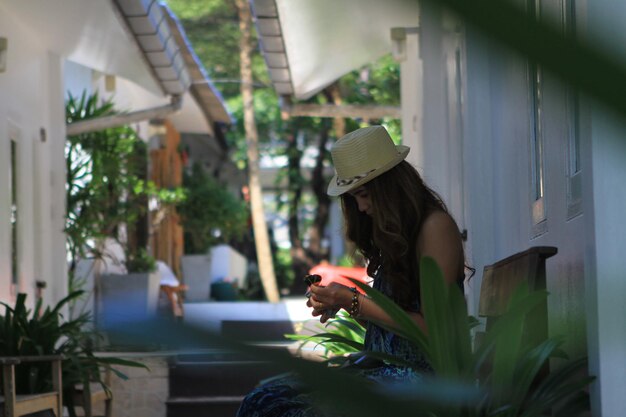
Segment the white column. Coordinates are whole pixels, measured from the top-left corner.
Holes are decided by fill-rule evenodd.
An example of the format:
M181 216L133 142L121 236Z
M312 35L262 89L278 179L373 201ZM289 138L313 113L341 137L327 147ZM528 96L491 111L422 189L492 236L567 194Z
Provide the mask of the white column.
M9 221L3 220L0 224L0 301L9 302L10 298L11 270L11 229ZM10 191L9 173L7 169L2 169L0 172L0 219L10 219ZM0 130L3 134L0 140L0 166L6 167L10 166L10 141L4 132L7 132L6 115L4 107L0 107Z
M585 234L588 240L585 256L585 283L587 314L587 329L589 372L598 378L591 388L593 415L599 417L621 416L626 408L626 397L623 390L626 385L626 326L623 321L626 316L626 251L626 223L623 218L626 205L626 189L623 182L626 177L626 126L605 112L597 108L592 114L592 130L590 143L584 145L583 175L583 204L586 221Z
M583 138L581 151L582 159L583 211L586 219L584 232L587 238L585 256L585 282L587 317L587 331L589 371L598 378L591 387L593 417L610 417L623 415L626 408L626 397L623 390L626 385L626 326L623 321L626 316L626 225L624 218L626 203L626 188L623 183L626 178L626 123L598 104L592 102L590 136ZM602 47L616 59L626 62L626 48L623 41L626 36L626 27L622 24L626 18L626 3L609 0L586 1L586 10L577 9L577 25L588 42L597 47Z
M336 199L332 199L330 207L329 223L327 233L330 244L330 263L336 265L341 257L345 253L343 230L343 217L341 209L340 201L337 197Z
M419 149L418 145L422 135L422 119L423 115L422 106L423 97L422 90L423 74L419 46L419 28L392 28L391 33L394 49L393 53L394 57L400 64L400 83L402 134L402 144L411 147L411 151L407 157L407 161L417 167L423 166L423 154Z
M64 103L63 58L50 51L47 62L47 116L46 120L47 132L47 138L46 142L49 152L48 156L49 164L48 176L44 175L43 181L45 181L50 190L50 209L48 215L48 224L49 230L46 234L47 240L44 244L43 250L47 250L50 258L50 268L43 278L48 284L48 288L44 291L45 301L55 303L66 295L68 291L67 258L65 243L67 238L64 232L65 224L66 200L65 182L66 178L64 149L65 145L65 107Z

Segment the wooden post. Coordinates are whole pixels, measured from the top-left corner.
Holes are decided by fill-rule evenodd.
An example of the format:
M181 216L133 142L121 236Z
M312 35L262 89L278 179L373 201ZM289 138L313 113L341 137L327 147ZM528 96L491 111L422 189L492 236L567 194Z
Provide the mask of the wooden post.
M15 363L2 363L3 380L4 402L4 416L13 416L15 412L16 395L15 390Z
M63 393L61 359L53 359L51 364L52 370L52 383L53 389L57 394L57 401L56 408L54 411L57 417L63 417L63 410L62 391Z
M289 104L285 103L282 110L291 117L301 116L306 117L339 118L359 118L368 120L373 119L392 118L397 119L401 119L401 108L397 106L369 105L351 105L343 104L339 105L329 104Z
M241 90L244 112L244 124L247 141L247 147L250 201L256 250L260 277L268 301L275 303L280 300L275 274L269 238L263 205L263 199L260 181L259 154L258 149L258 132L254 118L252 65L251 60L252 46L251 27L252 23L250 6L247 0L235 0L239 15L240 43L240 54Z

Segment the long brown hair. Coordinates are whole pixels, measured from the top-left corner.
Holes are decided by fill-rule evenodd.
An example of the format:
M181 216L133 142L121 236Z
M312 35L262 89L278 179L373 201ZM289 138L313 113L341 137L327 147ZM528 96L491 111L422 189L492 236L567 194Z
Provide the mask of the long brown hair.
M440 210L448 213L447 209L439 195L425 184L415 168L406 161L402 162L387 172L371 180L364 185L371 199L373 216L358 211L356 199L348 193L343 194L341 199L345 221L346 237L355 243L356 247L369 262L367 267L368 275L374 277L378 269L382 267L385 277L391 288L392 297L402 308L408 308L416 295L419 300L419 261L416 250L417 239L423 222L430 213ZM417 280L412 286L411 280Z

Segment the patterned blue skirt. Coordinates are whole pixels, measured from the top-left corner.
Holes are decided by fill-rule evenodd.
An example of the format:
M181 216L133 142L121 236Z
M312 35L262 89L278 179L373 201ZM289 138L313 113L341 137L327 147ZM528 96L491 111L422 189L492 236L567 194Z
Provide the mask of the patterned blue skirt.
M290 375L281 378L275 379L256 388L245 397L237 413L237 417L339 417L339 415L330 413L315 406L321 402L315 399L318 394L305 389L295 376ZM420 381L425 374L433 372L427 364L419 371L409 368L387 364L369 369L348 370L372 382L388 385L395 383L411 383ZM338 368L337 372L345 371Z

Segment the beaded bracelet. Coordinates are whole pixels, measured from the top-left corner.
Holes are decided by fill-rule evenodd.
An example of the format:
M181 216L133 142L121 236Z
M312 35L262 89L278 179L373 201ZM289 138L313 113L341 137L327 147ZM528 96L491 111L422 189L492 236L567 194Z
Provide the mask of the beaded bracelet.
M352 288L349 288L352 293L351 306L349 312L350 316L355 317L357 317L360 311L359 294L356 289L355 287L350 287Z

